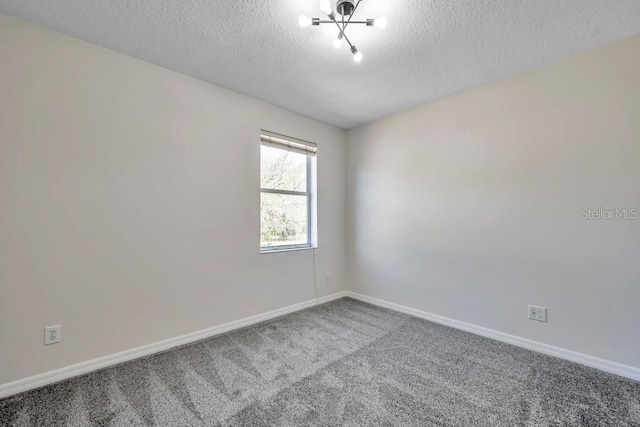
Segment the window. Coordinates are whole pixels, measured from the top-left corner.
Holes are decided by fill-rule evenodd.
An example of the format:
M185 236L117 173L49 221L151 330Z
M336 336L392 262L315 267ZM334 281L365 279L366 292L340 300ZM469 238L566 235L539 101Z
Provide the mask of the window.
M317 149L316 144L262 130L261 137L261 252L310 248L314 246L315 228L315 158Z

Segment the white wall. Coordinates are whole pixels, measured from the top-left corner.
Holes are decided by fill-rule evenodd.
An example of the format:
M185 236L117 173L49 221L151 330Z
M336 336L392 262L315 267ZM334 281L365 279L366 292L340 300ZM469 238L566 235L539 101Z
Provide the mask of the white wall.
M315 252L320 296L345 289L346 179L346 135L343 130L97 46L0 14L0 384L315 298L312 251L259 255L259 129L263 128L318 142L319 249ZM54 324L62 324L62 343L43 347L43 327ZM334 286L324 285L324 272L333 272Z
M581 220L582 208L640 208L640 35L556 64L406 111L348 132L349 226L348 258L351 290L373 297L640 368L640 220ZM548 324L526 320L527 304L548 306Z

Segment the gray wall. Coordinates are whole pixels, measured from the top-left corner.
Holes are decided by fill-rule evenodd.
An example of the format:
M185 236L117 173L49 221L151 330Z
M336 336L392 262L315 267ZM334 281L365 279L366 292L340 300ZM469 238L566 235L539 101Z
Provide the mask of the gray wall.
M259 255L259 129L263 128L318 142L319 248L315 253L320 296L345 289L346 179L345 131L82 41L0 14L0 384L315 298L312 251ZM62 343L43 347L43 327L54 324L62 324ZM324 285L324 272L333 272L333 285Z
M640 208L640 35L562 62L406 111L348 132L349 221L349 253L350 286L356 292L447 317L640 368L640 220L581 220L582 209ZM548 306L548 324L527 320L527 303Z

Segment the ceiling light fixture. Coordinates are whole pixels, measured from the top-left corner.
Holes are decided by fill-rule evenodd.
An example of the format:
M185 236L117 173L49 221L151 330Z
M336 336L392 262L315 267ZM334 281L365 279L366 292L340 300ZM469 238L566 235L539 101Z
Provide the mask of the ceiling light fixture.
M360 21L352 20L353 15L357 9L362 0L336 0L336 10L337 14L332 10L330 0L320 0L320 9L328 15L329 20L322 20L319 18L310 18L303 15L299 19L299 25L304 28L310 25L317 26L321 24L335 24L339 31L338 35L333 41L333 46L338 49L342 44L343 39L347 42L352 53L355 62L360 62L363 56L347 37L345 31L349 24L363 24L367 26L374 26L381 29L386 27L388 21L384 17L373 19L368 19Z

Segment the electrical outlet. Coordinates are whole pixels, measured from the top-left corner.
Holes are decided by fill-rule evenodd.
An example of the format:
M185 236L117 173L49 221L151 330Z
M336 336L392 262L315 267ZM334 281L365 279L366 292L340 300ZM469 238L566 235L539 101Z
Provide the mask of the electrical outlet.
M545 307L536 306L532 305L528 305L528 318L534 320L544 322L548 321L547 320L547 308Z
M326 273L325 278L325 283L332 283L333 280L332 273Z
M45 327L44 344L44 345L48 345L53 344L60 342L61 326L59 325L54 325L56 326L51 326Z

